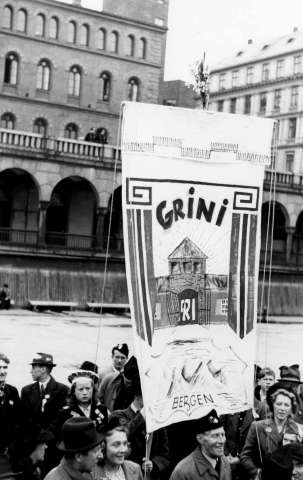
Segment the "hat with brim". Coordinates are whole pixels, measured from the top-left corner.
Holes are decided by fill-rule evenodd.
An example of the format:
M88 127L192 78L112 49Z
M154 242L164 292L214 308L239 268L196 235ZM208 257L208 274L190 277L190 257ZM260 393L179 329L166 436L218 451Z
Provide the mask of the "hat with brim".
M0 454L0 479L8 479L12 477L16 477L20 476L23 472L17 472L13 471L11 464L10 464L8 456L5 454Z
M215 409L212 409L207 415L195 421L195 425L194 429L196 434L198 434L202 433L221 428L223 425L222 419L221 421L220 416L219 418Z
M49 354L40 352L37 352L35 356L30 364L30 365L34 366L35 365L43 366L54 367L57 365L53 363L53 356Z
M300 376L299 365L295 364L288 367L286 366L281 366L280 369L280 379L278 379L278 382L288 382L299 383L297 384L303 383L301 380Z
M87 451L93 448L99 444L103 441L104 437L103 435L98 433L96 429L95 425L93 421L85 417L72 417L64 423L61 431L62 435L62 441L57 443L57 448L61 451L65 453L75 453L80 452Z

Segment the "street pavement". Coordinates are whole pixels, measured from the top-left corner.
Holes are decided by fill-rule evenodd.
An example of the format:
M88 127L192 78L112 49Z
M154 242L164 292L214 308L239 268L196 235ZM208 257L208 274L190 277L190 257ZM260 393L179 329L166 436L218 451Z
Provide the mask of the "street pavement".
M12 309L8 311L0 311L0 350L6 353L12 361L9 367L8 382L19 388L32 381L29 364L36 352L44 352L53 354L57 367L52 371L57 380L67 383L67 376L85 360L89 360L101 365L106 365L110 363L111 349L114 344L125 342L129 344L131 355L133 351L133 338L131 320L128 316L121 316L78 311L57 313L51 312L38 313L25 310ZM299 364L303 375L302 343L303 333L303 317L281 317L274 319L275 323L257 324L257 341L256 362L261 366L271 366L279 374L279 365Z

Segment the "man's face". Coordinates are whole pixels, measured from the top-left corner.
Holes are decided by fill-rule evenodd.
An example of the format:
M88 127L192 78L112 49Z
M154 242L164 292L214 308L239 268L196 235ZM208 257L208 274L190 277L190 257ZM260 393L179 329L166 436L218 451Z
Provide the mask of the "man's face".
M90 473L96 465L98 461L103 456L102 451L100 445L98 445L84 454L80 454L78 455L79 467L79 471L83 473Z
M211 458L216 458L221 457L224 453L224 447L226 439L224 430L223 426L219 428L200 434L196 436L198 442L201 446L202 451Z
M31 374L34 381L40 381L43 376L43 375L45 372L45 367L44 367L40 365L32 365Z
M114 368L119 371L121 371L123 368L127 360L127 356L123 354L118 350L114 350L112 357L113 363Z
M274 384L275 380L276 379L272 376L270 375L266 375L260 379L259 382L260 387L263 392L267 392L268 388Z
M0 361L0 383L4 383L6 379L7 375L8 368L8 364L5 361L1 360Z
M297 461L293 461L294 465L292 477L292 480L303 480L303 463L298 463Z

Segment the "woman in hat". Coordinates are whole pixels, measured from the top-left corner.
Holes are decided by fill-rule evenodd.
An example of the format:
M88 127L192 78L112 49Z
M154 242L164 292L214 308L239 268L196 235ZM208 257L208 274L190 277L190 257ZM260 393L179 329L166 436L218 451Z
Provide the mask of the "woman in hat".
M43 478L43 463L45 459L45 454L48 447L48 443L53 440L53 435L49 432L45 430L41 430L38 426L32 426L30 430L20 431L16 440L9 450L11 462L15 470L22 472L19 480L39 480Z
M104 431L103 458L94 469L92 473L93 480L143 480L143 478L140 466L136 463L126 459L129 450L128 443L128 433L126 427L120 425L119 421L116 419L112 419Z
M58 417L51 429L58 440L62 426L67 419L74 417L79 417L84 416L94 421L97 431L101 431L107 423L108 419L108 415L106 407L97 399L97 387L96 387L99 377L94 371L90 370L80 369L69 376L68 379L71 384L70 391L66 403L58 413Z
M247 473L249 478L253 479L257 477L259 471L262 467L265 458L270 455L283 445L283 440L285 432L293 431L302 432L302 425L296 423L292 418L296 411L296 402L294 394L284 389L280 388L272 393L269 404L269 407L272 413L272 417L262 420L253 422L249 430L244 447L240 456L241 465Z

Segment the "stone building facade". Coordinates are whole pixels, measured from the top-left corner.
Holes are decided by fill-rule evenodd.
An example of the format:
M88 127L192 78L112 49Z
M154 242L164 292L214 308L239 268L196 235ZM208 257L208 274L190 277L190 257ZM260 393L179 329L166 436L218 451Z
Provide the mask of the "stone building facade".
M121 158L117 147L121 102L125 100L157 103L159 98L159 85L163 78L163 72L167 22L168 0L125 0L123 10L113 8L110 2L104 1L102 12L82 8L79 1L69 4L53 0L7 0L0 7L0 201L0 282L9 282L17 304L25 304L29 299L52 300L74 300L83 305L88 301L127 302L122 234L121 193ZM135 5L145 10L143 4L153 5L144 18L131 15ZM85 137L93 129L97 129L97 137ZM105 256L109 259L105 270Z
M249 40L247 45L234 54L220 62L211 69L209 110L231 113L270 117L277 121L277 147L274 162L265 173L262 219L262 237L260 283L260 293L263 288L262 298L266 298L268 294L268 274L271 270L271 283L269 307L269 313L280 315L303 315L303 302L301 293L303 285L303 211L302 204L303 182L303 32L295 28L292 32L267 42L259 43ZM271 243L271 232L273 239Z

